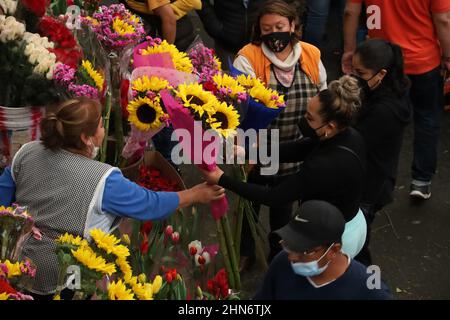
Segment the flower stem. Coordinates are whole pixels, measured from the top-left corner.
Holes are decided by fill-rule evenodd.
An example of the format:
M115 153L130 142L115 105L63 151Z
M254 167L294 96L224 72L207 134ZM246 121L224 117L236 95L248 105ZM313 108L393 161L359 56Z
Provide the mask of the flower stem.
M220 248L222 253L226 271L228 276L229 282L231 288L235 288L235 283L234 274L231 265L227 247L224 233L221 221L220 220L216 220L217 229L219 237L220 244Z
M104 115L103 120L103 124L105 133L105 137L102 143L102 146L100 156L100 162L101 162L105 163L106 161L108 140L107 138L109 134L109 125L111 109L111 95L109 91L106 94L105 114Z
M232 234L229 222L228 217L229 216L225 215L221 218L222 225L225 232L225 240L227 241L228 251L231 258L231 262L232 272L234 273L235 281L236 286L235 287L236 290L240 290L240 279L238 262L236 256L235 248Z

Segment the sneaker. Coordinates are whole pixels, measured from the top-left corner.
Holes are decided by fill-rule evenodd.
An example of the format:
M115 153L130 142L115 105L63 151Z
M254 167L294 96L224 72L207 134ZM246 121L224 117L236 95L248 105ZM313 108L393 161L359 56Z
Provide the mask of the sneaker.
M431 184L424 185L420 186L416 184L412 183L411 182L410 191L410 196L417 198L419 198L425 200L429 199L431 196Z

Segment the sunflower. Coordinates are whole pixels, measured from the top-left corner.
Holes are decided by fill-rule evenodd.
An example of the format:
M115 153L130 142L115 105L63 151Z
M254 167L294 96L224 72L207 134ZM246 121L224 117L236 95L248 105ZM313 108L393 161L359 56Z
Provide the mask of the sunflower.
M122 20L118 17L116 17L113 22L113 26L112 27L115 32L121 36L127 35L134 34L136 31L133 25L131 25L126 22Z
M258 78L252 77L249 75L245 75L241 74L243 75L239 75L236 79L240 85L249 90L255 86L264 86L264 84Z
M263 86L256 86L252 88L251 88L249 92L250 96L267 107L270 108L276 109L280 107L285 105L284 99L284 95L277 95L279 94L275 91L269 88L267 88Z
M111 282L108 287L108 298L111 300L135 300L134 295L131 289L127 289L126 284L121 281L123 280L119 280L116 282Z
M213 81L214 81L218 89L226 89L228 95L232 97L232 98L236 98L239 94L245 94L246 90L243 86L239 85L238 81L232 77L226 74L218 74L213 77Z
M211 128L226 138L231 135L236 134L236 129L239 124L239 115L236 110L231 106L223 102L221 103L216 103L212 112L208 112L208 118L207 122L210 124Z
M222 69L222 64L218 57L214 56L214 58L213 58L217 68L217 70L221 71Z
M56 241L57 243L64 244L68 244L76 246L86 245L88 244L86 240L85 240L79 236L76 236L76 237L70 234L66 233L65 234L59 237Z
M115 260L117 265L120 269L123 274L128 276L132 274L132 269L127 260L122 258L119 258ZM127 278L129 277L124 277Z
M187 54L178 50L175 45L169 43L164 39L159 45L149 46L141 51L141 55L149 55L157 53L169 53L172 59L175 69L179 71L188 73L192 73L193 69L192 63Z
M157 129L161 127L162 123L161 119L167 117L167 114L165 114L160 104L160 98L149 99L148 97L138 97L128 103L127 109L129 113L128 121L136 126L136 128L142 131L147 131L153 129Z
M114 252L115 246L121 241L118 239L113 235L107 234L101 230L99 229L94 229L90 231L90 234L92 238L98 247L98 248L102 249L109 254Z
M102 256L97 256L93 250L88 246L82 246L75 250L71 250L72 254L76 260L80 262L88 268L105 274L111 275L116 272L116 266L112 263L106 263L106 260Z
M158 92L163 89L170 88L169 82L167 80L154 76L149 77L145 75L143 76L138 78L132 82L132 90L134 90L138 92L142 92L146 93L147 91Z
M103 90L104 80L102 76L99 72L94 69L90 61L86 60L83 60L82 62L82 66L89 76L94 82L99 91Z
M210 92L203 89L202 85L195 83L190 84L182 84L178 86L178 90L176 92L176 96L182 100L184 106L190 109L201 117L203 116L204 112L209 110L212 108L213 104L217 102L216 97Z

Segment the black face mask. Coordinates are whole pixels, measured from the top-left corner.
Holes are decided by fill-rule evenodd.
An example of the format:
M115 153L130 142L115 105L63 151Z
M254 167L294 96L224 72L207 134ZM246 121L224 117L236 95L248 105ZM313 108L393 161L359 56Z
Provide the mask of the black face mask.
M270 50L276 53L278 53L282 51L287 47L290 42L292 38L292 33L290 32L275 32L261 36L262 41L265 43Z
M372 90L369 85L368 82L372 80L379 72L377 72L374 76L367 80L363 79L362 77L352 74L351 76L357 80L358 82L358 84L361 89L363 95L365 96L369 95Z
M299 128L303 136L306 137L310 138L315 140L320 138L317 134L316 130L317 130L327 125L325 124L315 129L310 126L306 118L307 117L301 117L299 123Z

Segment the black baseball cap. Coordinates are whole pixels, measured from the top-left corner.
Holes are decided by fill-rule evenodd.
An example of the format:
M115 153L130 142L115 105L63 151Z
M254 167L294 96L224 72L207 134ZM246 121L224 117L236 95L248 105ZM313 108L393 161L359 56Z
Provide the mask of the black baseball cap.
M340 210L333 205L327 202L318 200L309 200L301 204L295 215L288 224L274 232L280 236L288 248L295 252L301 252L313 249L319 246L324 246L333 243L341 243L341 239L345 228L345 220Z

